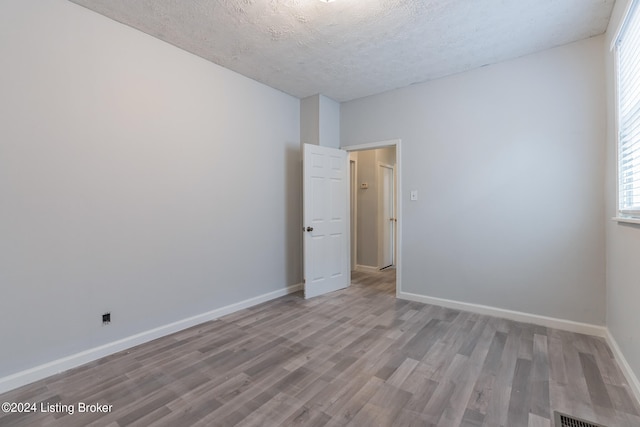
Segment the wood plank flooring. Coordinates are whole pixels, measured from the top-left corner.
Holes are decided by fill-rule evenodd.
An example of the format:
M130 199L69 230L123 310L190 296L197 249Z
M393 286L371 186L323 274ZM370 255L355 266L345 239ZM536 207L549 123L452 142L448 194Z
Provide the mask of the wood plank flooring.
M306 301L297 293L268 302L128 350L1 395L0 402L30 402L38 405L38 412L30 414L0 414L0 426L250 426L429 426L552 427L554 409L612 427L640 426L640 409L603 339L434 306L395 299L395 270L376 273L354 273L351 288ZM110 413L78 413L78 403L113 405ZM72 405L75 412L40 412L40 405Z

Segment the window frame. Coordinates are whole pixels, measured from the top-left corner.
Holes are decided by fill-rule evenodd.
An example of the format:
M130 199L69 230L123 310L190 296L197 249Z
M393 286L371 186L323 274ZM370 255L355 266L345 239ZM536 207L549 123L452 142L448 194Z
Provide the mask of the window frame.
M614 62L614 84L615 92L614 96L615 108L615 126L616 154L615 159L616 169L616 212L617 216L613 219L623 222L640 223L640 202L636 209L626 209L621 206L622 186L621 166L620 163L623 145L621 135L622 137L621 96L621 84L620 80L621 76L620 63L620 44L627 30L630 21L636 12L640 15L640 0L631 0L624 14L612 43L611 48L613 52ZM640 40L638 40L637 50L640 52ZM636 111L640 112L640 103ZM637 140L640 142L640 135ZM640 27L640 21L637 25Z

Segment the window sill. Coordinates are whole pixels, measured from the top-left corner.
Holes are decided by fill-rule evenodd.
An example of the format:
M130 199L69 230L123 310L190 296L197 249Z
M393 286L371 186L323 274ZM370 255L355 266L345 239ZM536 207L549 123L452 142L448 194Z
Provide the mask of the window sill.
M611 219L620 223L627 223L636 224L640 224L640 218L634 217L622 217L616 216L618 217L614 217Z

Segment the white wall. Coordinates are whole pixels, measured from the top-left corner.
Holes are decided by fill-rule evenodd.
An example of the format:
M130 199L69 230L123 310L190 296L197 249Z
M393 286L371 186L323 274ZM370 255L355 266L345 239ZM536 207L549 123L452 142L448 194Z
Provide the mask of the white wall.
M64 0L7 0L0 2L0 279L2 294L0 298L0 377L191 316L301 282L301 178L299 132L299 100L239 75ZM100 315L109 309L113 323L103 328Z
M305 143L315 145L320 145L320 95L316 94L302 99L300 101L300 137L301 143Z
M323 95L317 94L305 98L300 101L300 138L302 143L317 145L334 148L340 148L340 104L337 102Z
M340 103L337 102L323 95L318 95L319 107L319 145L327 147L338 148L340 147Z
M603 168L605 127L603 37L597 37L548 51L445 78L345 103L341 107L341 142L343 146L392 139L402 139L403 221L402 291L422 295L601 325L605 322L605 282ZM409 201L409 190L419 190L419 201Z
M604 48L607 67L607 103L608 109L606 190L607 258L607 326L636 377L640 377L640 336L637 329L640 324L640 311L638 306L640 299L640 264L638 255L640 254L640 225L620 224L611 220L616 214L616 194L617 190L616 179L616 140L615 115L614 56L610 49L611 43L627 8L629 0L616 2L610 23Z

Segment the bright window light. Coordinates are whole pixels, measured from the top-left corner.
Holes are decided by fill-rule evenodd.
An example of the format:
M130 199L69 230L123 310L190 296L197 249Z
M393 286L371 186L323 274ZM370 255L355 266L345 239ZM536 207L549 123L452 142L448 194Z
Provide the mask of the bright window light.
M625 20L616 44L618 108L618 206L620 216L635 217L640 217L640 8L635 0Z

